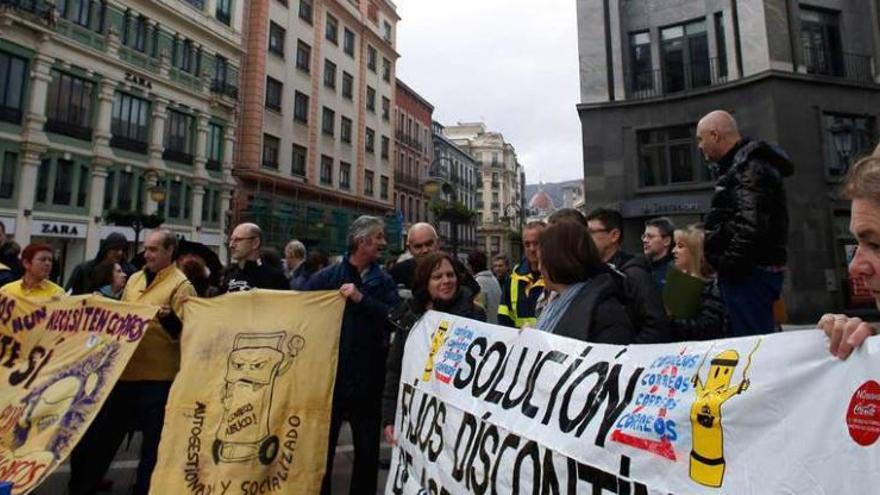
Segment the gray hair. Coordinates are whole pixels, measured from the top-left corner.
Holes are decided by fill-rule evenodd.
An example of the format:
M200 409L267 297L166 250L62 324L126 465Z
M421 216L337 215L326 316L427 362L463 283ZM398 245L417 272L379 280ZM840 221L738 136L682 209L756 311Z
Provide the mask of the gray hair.
M298 240L294 239L289 242L285 247L285 255L289 254L301 259L305 259L307 253L306 248L303 243Z
M380 217L365 215L356 218L349 228L347 238L348 252L353 253L358 248L358 242L371 236L377 231L385 229L385 222Z
M179 240L177 236L170 230L165 228L153 229L153 233L161 234L163 236L162 243L162 247L167 250L171 250L173 253L172 257L176 258L177 252L178 252Z

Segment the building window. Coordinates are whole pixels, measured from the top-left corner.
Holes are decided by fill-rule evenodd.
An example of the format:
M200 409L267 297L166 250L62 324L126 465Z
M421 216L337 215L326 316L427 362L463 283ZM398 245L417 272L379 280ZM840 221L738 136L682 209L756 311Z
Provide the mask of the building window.
M825 144L827 169L829 176L842 177L847 173L850 165L862 157L871 154L876 141L876 129L875 118L868 116L856 116L826 113L822 116Z
M390 23L386 21L383 21L383 28L382 32L383 38L386 42L391 43L392 43L392 27Z
M224 140L224 128L219 124L213 123L209 123L207 150L207 157L206 170L220 171L222 167Z
M354 79L352 75L348 73L343 71L342 88L342 96L347 99L351 100L353 97L353 87Z
M377 50L373 46L369 45L367 47L367 66L372 72L376 73L377 69Z
M324 72L324 85L329 88L333 89L335 92L336 84L336 65L329 60L325 59Z
M141 153L147 153L149 126L150 101L120 92L116 92L112 112L111 131L112 135L111 146Z
M322 130L323 134L333 136L335 127L335 112L327 107L323 107L322 124Z
M387 160L389 157L390 139L386 136L381 136L380 147L380 157Z
M706 24L705 20L699 20L691 23L668 27L661 30L661 49L663 69L663 80L665 92L670 93L709 85L712 81L711 75Z
M105 189L104 210L116 208L123 210L134 210L141 211L145 201L146 186L143 175L121 170L109 170L105 184Z
M839 76L844 76L843 58L839 22L839 13L830 11L812 9L802 5L800 9L801 17L801 42L804 53L804 59L808 73Z
M296 67L306 72L310 72L310 63L311 49L309 45L300 40L298 40L297 50L296 55Z
M306 169L307 149L294 143L292 146L292 165L291 172L293 176L306 177Z
M160 213L164 213L165 218L172 221L177 220L187 220L190 218L191 202L191 188L188 184L175 180L165 180L164 184L166 192L166 199L157 205L157 209Z
M313 21L313 15L312 0L300 0L299 9L299 17L304 21L311 25Z
M727 79L728 73L726 43L725 29L723 17L723 12L716 12L714 15L714 20L716 47L717 59L716 69L719 79Z
M210 224L219 223L220 209L221 209L220 200L220 191L215 189L206 189L202 205L201 219L203 223L208 223Z
M364 179L364 194L368 196L374 196L374 172L367 170L366 169Z
M328 13L326 19L325 34L325 38L329 41L335 45L338 45L338 23L337 19Z
M60 0L58 7L58 11L62 17L71 21L81 26L88 28L90 24L90 17L92 4L92 0ZM19 2L23 4L28 2Z
M25 83L28 79L27 66L27 60L4 52L0 52L0 120L15 123L21 123Z
M695 143L695 125L684 125L671 127L641 131L637 133L639 165L639 187L651 187L704 182L710 180L708 167L704 162Z
M7 151L3 153L2 171L0 169L0 199L11 199L13 198L16 180L16 174L18 167L18 153Z
M218 21L224 24L229 25L231 24L232 0L217 0L216 7L215 16Z
M389 196L388 197L389 183L389 178L386 176L380 176L380 199L387 200Z
M182 71L189 73L196 74L198 71L198 61L197 52L193 47L193 42L189 39L185 39L181 42L177 42L176 57L172 57L172 65Z
M268 47L268 51L282 57L284 56L284 51L286 31L282 27L275 23L270 21Z
M630 59L631 69L630 76L631 88L633 92L639 92L654 89L654 76L651 55L651 44L649 32L641 32L630 34Z
M163 153L163 159L192 165L193 161L193 128L195 119L191 115L178 111L169 109L165 129L165 149Z
M354 58L355 48L355 33L347 28L344 28L344 34L343 47L344 53Z
M90 171L89 167L71 160L67 160L59 158L44 158L38 170L37 184L35 202L37 203L78 208L85 208L89 189ZM48 184L52 184L51 190Z
M280 112L281 110L282 102L283 84L279 81L271 77L267 76L266 81L266 89L265 106L270 109Z
M269 169L278 170L279 166L279 158L280 140L276 137L268 134L264 134L263 141L262 162L262 166Z
M125 25L123 29L123 37L122 41L124 45L128 46L137 51L144 53L147 51L147 43L149 26L145 17L140 15L130 20L131 15L130 11L126 12Z
M321 155L321 165L320 180L321 184L328 185L332 185L333 171L333 158L326 155Z
M382 77L384 81L389 82L390 82L391 74L391 63L388 59L383 57L383 73Z
M294 114L294 120L303 123L308 123L309 101L309 96L298 91L295 91Z
M365 133L365 148L366 152L373 153L374 149L375 133L373 129L367 127Z
M350 186L351 170L351 164L344 162L340 162L339 181L339 188L341 189L350 190L351 184Z
M372 112L375 112L376 105L376 92L374 88L367 86L366 95L366 109Z
M390 99L383 96L382 99L382 118L385 122L390 120Z
M53 70L49 88L46 130L52 132L66 135L85 140L91 140L91 112L94 84L90 81L55 70Z
M352 127L353 123L351 119L344 117L341 117L341 121L340 138L342 142L350 144L352 141Z
M228 60L219 54L215 55L214 71L211 90L218 92L226 92L227 88L228 70Z

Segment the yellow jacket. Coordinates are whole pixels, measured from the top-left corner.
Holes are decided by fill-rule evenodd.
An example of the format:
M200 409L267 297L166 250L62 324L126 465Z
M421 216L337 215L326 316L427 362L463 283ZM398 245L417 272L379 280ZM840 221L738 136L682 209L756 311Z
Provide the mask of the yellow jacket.
M180 347L179 340L171 337L156 318L149 325L141 341L119 380L130 381L172 381L180 367ZM122 301L161 306L170 306L179 319L183 319L182 301L183 297L196 297L196 292L184 274L172 264L159 272L148 287L145 271L138 271L129 278L123 292Z
M25 289L22 285L22 278L4 285L0 289L0 293L11 295L23 298L40 298L38 299L49 298L65 294L64 289L49 280L44 280L35 287L30 289Z

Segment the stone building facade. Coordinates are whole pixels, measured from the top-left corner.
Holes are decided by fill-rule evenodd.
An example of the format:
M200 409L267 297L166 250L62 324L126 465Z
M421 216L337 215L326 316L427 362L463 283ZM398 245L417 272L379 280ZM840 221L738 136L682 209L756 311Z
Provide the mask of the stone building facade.
M405 232L415 223L429 221L429 198L424 191L424 182L434 158L431 130L432 118L434 107L414 90L398 79L396 83L396 89L393 116L395 128L394 137L396 148L394 170L394 205L403 225L402 237L398 240L397 248L403 250L405 243Z
M224 233L227 207L234 182L231 176L235 142L238 70L242 53L242 0L157 0L152 2L68 0L60 2L30 1L4 1L0 7L0 204L0 218L17 243L46 242L53 246L60 270L57 279L63 283L76 264L95 255L101 239L115 230L134 240L133 229L107 224L108 211L156 213L164 217L166 226L183 237L205 243L224 255ZM148 188L162 194L147 194Z

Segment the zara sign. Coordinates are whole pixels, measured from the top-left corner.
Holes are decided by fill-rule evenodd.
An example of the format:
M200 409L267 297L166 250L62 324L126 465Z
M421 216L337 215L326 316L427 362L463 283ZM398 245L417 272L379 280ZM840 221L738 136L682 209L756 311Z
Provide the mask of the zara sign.
M77 238L86 238L87 235L88 225L84 223L72 222L64 222L35 219L32 224L31 235L35 237Z

